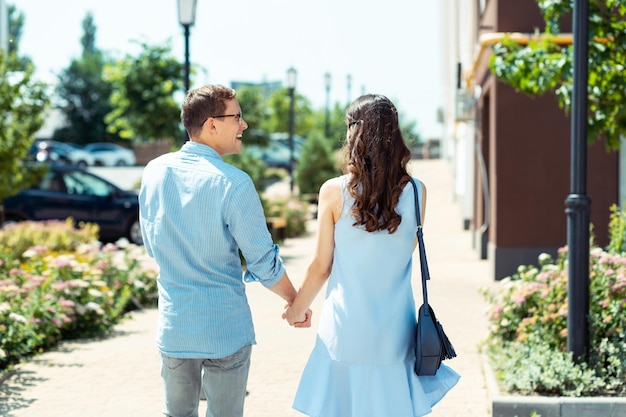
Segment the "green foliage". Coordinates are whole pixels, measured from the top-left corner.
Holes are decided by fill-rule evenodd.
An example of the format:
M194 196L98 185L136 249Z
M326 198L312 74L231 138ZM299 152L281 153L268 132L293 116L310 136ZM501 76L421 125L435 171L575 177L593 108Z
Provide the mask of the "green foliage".
M8 28L8 35L9 39L7 51L9 55L13 55L17 62L17 68L20 70L25 70L28 66L32 65L32 60L28 57L19 55L19 46L22 35L22 31L25 19L24 14L17 9L13 4L7 4Z
M64 222L53 220L49 221L33 222L29 221L18 223L14 223L6 226L0 230L0 247L4 247L9 253L12 258L20 259L25 251L34 246L44 246L53 251L71 251L76 249L79 244L93 242L98 240L99 226L95 224L81 224L77 229L72 219L69 219Z
M589 4L588 107L588 133L590 142L604 138L607 149L618 149L620 145L620 136L626 134L626 108L622 105L626 100L626 93L623 87L626 83L626 0L590 0ZM494 53L491 58L490 67L498 79L511 85L519 91L532 95L555 92L559 105L569 113L571 106L573 71L573 46L561 46L554 42L554 35L559 32L559 23L565 14L572 11L573 1L536 0L544 16L546 27L543 39L531 42L526 46L521 46L509 38L505 38L493 47Z
M289 118L290 100L288 88L283 88L273 92L270 96L267 103L268 109L268 117L264 125L268 132L289 132ZM301 95L296 92L294 99L294 133L305 137L308 136L314 125L314 116L309 99Z
M523 344L505 343L500 346L491 346L490 354L494 362L498 364L497 378L508 391L529 395L535 394L578 397L585 395L593 395L602 390L602 381L585 364L579 365L574 364L571 353L556 351L548 345L542 343L532 344Z
M402 122L408 119L400 115L401 129L403 137L408 147L413 151L419 147L419 145L423 143L423 140L417 129L417 124L414 120L410 120L410 118L408 122Z
M33 79L34 67L28 63L25 68L21 68L22 64L15 55L0 51L0 115L0 179L0 204L6 198L35 183L43 173L43 168L36 166L27 166L26 158L29 149L34 140L34 136L43 124L42 113L49 103L47 95L47 85Z
M346 133L346 129L345 116L346 106L336 102L329 110L329 133L326 138L326 109L321 109L314 113L315 126L315 130L323 134L325 138L333 150L339 149L342 145L345 139Z
M490 331L488 342L490 357L500 381L508 391L530 394L578 396L583 395L626 395L626 287L626 259L622 253L613 253L594 246L590 252L589 299L589 357L587 363L577 364L567 352L567 318L568 312L567 285L568 277L566 248L561 249L556 260L545 254L539 257L539 268L532 266L521 266L516 274L503 280L497 292L483 292L490 305L489 315ZM611 226L611 236L618 236L622 239L624 213ZM619 247L615 241L609 247Z
M618 254L622 254L626 253L626 212L618 209L620 208L616 205L612 205L610 208L610 217L609 228L610 242L607 249L610 253Z
M180 124L180 109L174 98L174 94L183 90L183 65L173 56L170 45L153 46L140 42L141 51L137 57L129 55L113 64L105 65L104 80L112 84L111 104L113 109L104 119L108 125L107 130L125 139L146 139L150 141L161 139L172 139L184 136Z
M325 138L316 131L308 137L301 151L301 156L296 169L296 179L299 189L300 194L311 194L318 193L319 189L324 182L329 179L339 175L336 165L332 148Z
M244 150L246 145L251 144L263 146L267 146L269 142L269 136L266 124L267 112L266 101L264 95L264 88L261 86L246 86L237 90L237 98L240 104L245 120L249 127L244 133Z
M333 150L338 150L343 146L346 135L346 127L345 118L346 106L336 102L329 112L329 134L327 139ZM416 121L410 119L401 113L399 117L402 133L409 147L413 149L423 142L423 140L418 130ZM322 133L326 136L325 128L326 122L326 109L319 109L313 113L313 117L314 125L306 136L310 136L314 132L318 132Z
M286 237L295 237L303 234L306 230L306 222L311 218L310 210L310 206L308 202L291 197L289 198L275 199L267 203L266 212L266 217L277 217L284 218L287 222L287 226Z
M57 94L62 101L61 108L67 120L67 125L55 131L52 139L56 140L85 144L85 143L106 141L117 138L106 131L105 117L112 109L110 102L112 91L112 85L103 79L103 73L106 60L102 52L96 48L95 43L96 28L91 13L88 13L83 21L83 36L81 40L83 51L80 59L73 59L68 67L59 76L59 83L57 89Z
M241 154L233 155L225 155L223 158L226 162L237 167L247 173L251 178L258 193L261 195L271 183L281 178L283 174L280 173L273 169L268 169L267 165L261 160L253 156L245 150L245 144L244 149Z
M272 168L268 168L264 162L256 158L245 151L238 155L228 155L224 157L225 161L241 169L250 175L257 191L259 193L266 217L277 217L284 218L287 222L287 237L294 237L299 235L306 231L306 222L309 217L309 205L296 199L265 197L264 194L268 186L275 182L280 181L285 179L287 174L283 169ZM276 241L278 236L273 236Z
M102 247L94 243L89 234L72 234L73 242L58 243L55 250L41 244L30 247L17 258L12 255L17 252L42 231L30 232L30 228L49 229L42 233L49 237L40 243L55 243L62 234L70 232L67 224L56 222L44 224L26 222L12 226L11 231L1 231L3 242L0 246L0 373L10 369L12 365L23 359L52 346L62 339L101 336L107 334L126 312L140 305L156 305L156 286L157 266L147 256L144 248L133 245L122 247L109 244ZM8 234L19 236L9 241L5 239Z

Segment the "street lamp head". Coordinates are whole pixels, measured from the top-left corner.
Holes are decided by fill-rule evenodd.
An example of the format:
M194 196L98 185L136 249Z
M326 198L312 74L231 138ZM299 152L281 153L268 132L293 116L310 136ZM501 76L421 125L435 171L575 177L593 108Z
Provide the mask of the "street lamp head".
M287 78L288 88L293 89L295 88L296 84L297 72L295 68L291 67L287 70Z
M324 78L325 83L325 87L328 89L330 89L331 85L331 74L328 72L326 72Z
M195 22L196 6L197 0L178 0L178 7L179 21L181 25L186 26L192 26Z

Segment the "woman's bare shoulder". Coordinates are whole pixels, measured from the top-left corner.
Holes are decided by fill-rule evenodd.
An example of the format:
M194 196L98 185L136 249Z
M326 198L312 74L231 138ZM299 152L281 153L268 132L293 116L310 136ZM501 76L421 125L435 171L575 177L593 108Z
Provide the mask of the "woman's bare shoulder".
M319 204L321 211L330 210L334 222L337 221L341 213L343 201L342 200L342 177L336 177L328 180L321 186L319 196Z
M341 194L342 178L340 177L336 177L328 180L324 182L320 189L320 194L334 194L338 192Z

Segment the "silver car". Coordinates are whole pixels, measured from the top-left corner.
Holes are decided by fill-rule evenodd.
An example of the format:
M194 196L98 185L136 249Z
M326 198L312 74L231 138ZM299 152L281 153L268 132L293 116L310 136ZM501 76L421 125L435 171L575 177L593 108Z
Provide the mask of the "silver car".
M95 161L94 166L132 166L136 165L136 158L134 153L132 150L113 143L102 142L88 144L83 148L93 156Z

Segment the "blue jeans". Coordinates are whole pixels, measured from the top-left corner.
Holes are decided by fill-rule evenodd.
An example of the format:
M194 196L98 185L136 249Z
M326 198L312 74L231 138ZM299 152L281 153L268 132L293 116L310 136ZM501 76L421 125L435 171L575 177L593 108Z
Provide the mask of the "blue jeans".
M246 395L246 388L250 363L251 345L247 345L232 355L218 359L182 359L172 358L161 355L162 361L161 374L165 398L164 414L169 417L198 417L200 390L203 389L207 402L207 408L206 417L243 417L244 400Z

